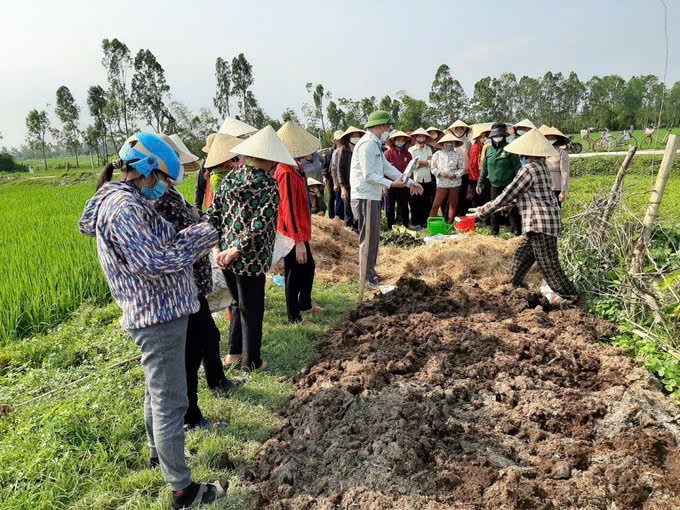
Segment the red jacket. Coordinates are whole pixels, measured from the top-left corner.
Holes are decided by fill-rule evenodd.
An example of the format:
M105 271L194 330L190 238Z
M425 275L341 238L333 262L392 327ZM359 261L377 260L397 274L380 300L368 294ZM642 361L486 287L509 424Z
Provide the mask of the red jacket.
M386 159L396 168L402 173L405 171L408 164L411 160L412 156L407 147L400 149L395 146L388 149L385 153Z
M478 181L480 177L480 160L482 147L481 143L475 142L471 147L469 153L470 164L469 169L469 180L474 181Z
M297 242L305 242L311 240L311 212L305 176L302 170L283 164L278 164L274 176L278 184L280 198L277 230L282 234L293 239Z

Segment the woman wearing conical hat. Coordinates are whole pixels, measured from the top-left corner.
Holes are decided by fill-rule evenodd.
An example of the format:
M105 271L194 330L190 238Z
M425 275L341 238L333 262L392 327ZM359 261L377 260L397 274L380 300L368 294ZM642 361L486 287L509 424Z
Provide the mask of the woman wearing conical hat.
M277 182L272 175L278 163L293 165L297 164L271 126L267 126L231 149L231 153L245 157L245 164L227 173L215 196L215 200L209 212L210 221L220 233L219 253L216 257L217 265L223 269L226 282L233 299L231 307L232 317L229 336L229 355L224 361L227 366L240 362L242 369L249 371L266 368L267 364L261 357L262 328L264 315L265 275L271 264L277 228L279 196Z
M385 203L385 210L388 229L391 229L395 222L396 213L398 212L398 219L403 226L409 228L409 201L410 193L408 189L404 188L394 189L391 188L386 190ZM386 143L388 149L385 153L385 157L389 163L403 173L412 159L412 156L408 149L413 140L407 133L400 131L396 131L391 134Z
M197 181L194 199L194 205L197 209L202 210L204 202L207 208L212 204L213 196L212 191L208 183L210 179L210 172L205 167L205 157L200 166L197 176ZM212 133L207 136L205 145L201 150L206 156L217 133Z
M432 177L430 166L433 153L433 149L429 144L434 143L430 134L424 128L418 128L410 134L416 143L408 149L414 157L419 157L418 167L414 169L413 179L423 187L424 191L422 195L411 195L410 199L411 207L412 222L417 229L421 229L426 228L427 224L428 215L434 199L435 189L435 184Z
M343 146L342 139L344 131L342 130L336 130L333 135L333 148L331 156L329 171L333 189L334 199L333 203L334 207L332 208L329 200L329 218L333 219L336 215L339 219L344 220L344 203L343 203L340 191L340 183L338 179L338 175L339 161ZM331 216L331 212L334 212L333 216Z
M456 214L459 196L459 192L465 169L463 160L456 150L464 141L449 132L442 137L439 142L442 149L433 155L431 165L432 173L437 177L437 188L433 204L430 213L430 217L436 216L440 207L446 203L444 216L448 224L452 223Z
M541 133L551 142L560 155L546 158L546 162L551 172L552 178L553 190L561 207L565 200L570 176L570 160L568 152L563 148L569 142L569 138L558 129L554 127L542 126L540 129Z
M285 288L288 321L293 324L304 323L302 313L306 312L317 313L323 310L312 303L312 293L315 271L315 264L310 245L312 226L305 172L299 164L294 166L281 163L277 167L274 176L277 180L280 197L278 227L278 232L294 240L296 244L284 258ZM289 120L279 129L277 133L293 157L300 160L318 150L319 142L317 138Z
M356 231L358 228L351 205L352 193L350 181L351 165L351 161L356 144L359 142L366 132L362 129L351 126L345 130L340 139L343 148L338 161L338 178L341 192L341 196L344 206L344 220L346 225Z
M514 255L511 273L512 283L517 286L522 285L526 275L535 262L540 272L552 290L564 299L576 299L577 291L560 266L557 245L557 239L561 232L560 208L552 189L552 177L546 163L546 157L554 157L559 155L552 145L536 128L505 146L505 151L520 156L522 166L516 176L496 199L476 209L471 209L472 215L481 219L516 202L522 216L524 236Z
M458 207L457 205L456 215L461 216L466 213L471 204L468 198L468 193L470 166L470 159L469 155L471 144L469 137L471 131L471 127L461 119L457 119L447 130L463 142L456 147L456 151L461 157L465 166L465 170L461 180L461 184L459 188Z

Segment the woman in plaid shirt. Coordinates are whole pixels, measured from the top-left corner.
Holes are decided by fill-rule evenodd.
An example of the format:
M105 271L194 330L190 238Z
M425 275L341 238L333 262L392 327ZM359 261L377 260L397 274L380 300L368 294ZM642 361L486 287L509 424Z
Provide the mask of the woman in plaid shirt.
M486 217L495 212L516 203L521 215L525 236L514 255L511 273L512 284L519 286L534 263L538 264L539 270L551 289L565 299L576 299L577 291L560 266L557 248L557 239L561 231L560 208L552 188L551 174L545 162L546 158L558 154L553 146L536 128L505 146L505 151L520 155L522 166L514 179L495 200L470 211L478 218Z

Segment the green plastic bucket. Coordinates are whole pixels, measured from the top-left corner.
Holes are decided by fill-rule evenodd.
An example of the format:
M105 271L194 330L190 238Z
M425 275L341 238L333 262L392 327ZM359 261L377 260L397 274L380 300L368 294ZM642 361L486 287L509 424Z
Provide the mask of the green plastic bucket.
M445 219L442 217L430 217L427 221L427 228L430 235L446 234L450 231L450 227L446 223Z

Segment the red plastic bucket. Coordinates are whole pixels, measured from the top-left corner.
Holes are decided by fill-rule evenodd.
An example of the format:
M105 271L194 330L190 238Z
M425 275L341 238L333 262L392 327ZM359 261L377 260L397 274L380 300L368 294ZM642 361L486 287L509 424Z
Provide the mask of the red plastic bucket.
M475 231L476 225L476 221L474 217L470 217L466 216L467 217L461 217L459 221L455 224L455 230L458 232L471 232Z

